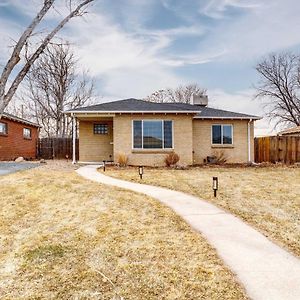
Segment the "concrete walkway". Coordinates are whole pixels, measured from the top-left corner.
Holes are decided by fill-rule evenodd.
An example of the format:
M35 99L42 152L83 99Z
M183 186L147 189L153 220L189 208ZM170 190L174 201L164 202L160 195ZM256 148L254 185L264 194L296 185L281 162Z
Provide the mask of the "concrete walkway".
M124 181L106 176L97 171L98 166L92 165L79 168L77 172L84 177L97 182L122 188L145 194L158 200L171 208L186 221L196 230L202 233L213 247L215 247L219 255L223 260L236 275L245 288L250 298L254 299L269 300L300 300L300 260L279 247L257 231L234 216L196 197L179 192L157 187Z

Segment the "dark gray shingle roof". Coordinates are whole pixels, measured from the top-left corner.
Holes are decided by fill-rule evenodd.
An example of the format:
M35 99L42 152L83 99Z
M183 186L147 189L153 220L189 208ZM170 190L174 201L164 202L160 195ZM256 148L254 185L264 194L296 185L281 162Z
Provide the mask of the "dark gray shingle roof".
M197 114L196 117L199 118L234 118L253 119L259 119L261 118L257 116L240 113L223 110L207 107L202 107L202 109L201 113Z
M255 116L222 110L207 107L181 103L157 103L131 98L129 99L120 100L84 107L83 107L67 111L66 113L77 112L77 113L82 112L135 112L175 112L179 113L184 112L192 112L197 113L196 117L203 118L229 118L258 119L260 118Z
M178 103L157 103L131 98L129 99L119 100L111 102L104 103L91 106L78 108L76 109L70 110L67 112L87 112L85 111L94 112L134 112L171 111L179 111L177 112L185 111L189 111L194 112L201 111L201 107L194 106L194 105Z

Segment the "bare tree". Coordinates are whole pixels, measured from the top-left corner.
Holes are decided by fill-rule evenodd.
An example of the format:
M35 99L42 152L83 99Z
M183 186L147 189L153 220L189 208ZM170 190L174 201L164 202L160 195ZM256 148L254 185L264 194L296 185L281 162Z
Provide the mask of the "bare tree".
M73 109L90 103L93 95L93 82L89 81L85 72L80 75L77 69L77 62L71 49L68 44L50 44L45 50L43 54L33 65L27 75L25 81L25 91L22 97L23 103L27 110L27 116L42 126L43 134L49 136L63 137L70 134L71 120L63 112L64 110Z
M158 103L169 102L190 103L191 99L191 96L194 94L201 95L205 95L207 91L196 84L187 84L189 85L182 86L182 85L174 89L170 88L166 88L166 89L156 91L150 95L145 98L145 100L152 102L160 102Z
M23 62L23 65L17 73L11 84L8 84L12 74L12 72L17 70L17 66L21 61L21 56L29 42L30 38L34 35L34 31L41 22L47 13L54 4L55 0L44 0L42 8L33 19L31 23L25 30L14 47L11 55L3 69L0 78L0 119L5 109L15 94L20 84L30 69L33 64L43 52L49 43L53 38L64 26L68 22L75 17L82 16L85 12L86 6L95 0L83 0L73 7L74 1L71 0L67 1L69 9L69 14L58 23L56 27L45 36L34 51L29 55L27 60Z
M256 69L260 76L260 81L256 87L257 91L256 97L261 98L268 109L268 114L269 118L276 121L276 125L283 124L291 124L300 125L300 56L289 53L284 53L280 54L272 54L257 64Z

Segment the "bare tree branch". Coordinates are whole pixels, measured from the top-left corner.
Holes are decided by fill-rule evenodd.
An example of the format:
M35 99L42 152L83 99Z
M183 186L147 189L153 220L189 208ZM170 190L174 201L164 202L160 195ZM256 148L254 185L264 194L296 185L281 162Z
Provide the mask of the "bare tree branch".
M28 59L25 64L16 76L9 88L7 88L7 83L10 75L20 60L20 54L32 33L33 31L45 16L47 12L53 4L55 0L44 0L44 4L42 8L32 22L23 33L15 47L11 56L3 70L2 74L0 78L0 119L3 112L6 107L11 100L20 84L30 69L33 64L38 58L45 49L51 40L65 25L68 22L73 18L84 14L84 8L95 0L84 0L61 21L42 41L40 45L32 55Z
M24 46L27 42L30 36L32 35L33 31L41 21L48 11L54 2L54 0L45 0L42 8L38 13L31 23L22 34L14 48L10 58L7 63L5 67L3 69L0 80L0 98L1 100L5 92L5 87L7 83L9 77L11 73L14 68L18 63L20 60L20 54Z
M34 120L42 126L42 134L49 136L63 137L70 134L70 124L71 120L63 113L64 110L76 108L90 103L93 95L94 87L93 82L89 80L87 74L78 75L77 62L69 45L64 44L50 44L45 50L43 54L35 63L32 67L30 72L27 74L25 82L27 91L23 97L23 102L27 109L28 117Z
M265 107L269 110L268 115L269 118L275 120L277 125L282 124L291 124L300 125L300 77L299 79L300 71L300 58L296 55L288 53L284 53L280 54L272 54L257 64L256 69L262 79L256 87L257 92L255 97L260 98L264 101Z
M205 95L207 91L196 84L189 84L185 86L180 86L174 89L170 88L168 88L161 90L156 91L150 95L145 98L146 101L162 103L167 102L188 103L190 103L191 99L191 96L194 94L201 95Z

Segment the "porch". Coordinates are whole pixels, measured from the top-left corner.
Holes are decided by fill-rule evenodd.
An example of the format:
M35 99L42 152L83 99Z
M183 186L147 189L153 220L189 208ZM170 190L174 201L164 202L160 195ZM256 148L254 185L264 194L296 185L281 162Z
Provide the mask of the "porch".
M78 163L96 163L106 161L114 161L113 154L114 151L113 146L113 115L76 115L76 119L73 115L73 125L77 124L78 131L74 125L72 131L76 133L72 136L75 137L77 132L79 139L79 156ZM73 163L77 162L76 161L73 156ZM73 151L74 149L74 143L73 145Z

